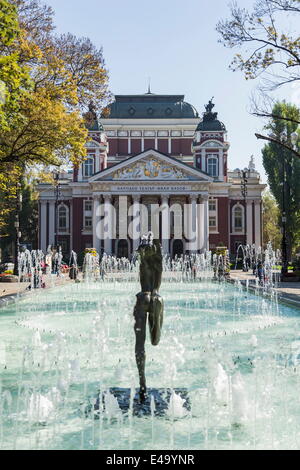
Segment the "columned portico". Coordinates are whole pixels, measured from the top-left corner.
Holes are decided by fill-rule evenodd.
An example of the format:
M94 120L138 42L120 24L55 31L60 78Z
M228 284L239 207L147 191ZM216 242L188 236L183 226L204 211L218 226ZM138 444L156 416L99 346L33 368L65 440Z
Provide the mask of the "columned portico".
M188 200L188 230L187 237L188 241L187 246L189 253L196 253L198 249L199 245L198 241L198 237L197 204L197 200L198 194L192 194Z
M94 196L93 203L93 247L95 247L98 252L101 253L101 242L104 238L104 234L103 227L101 223L100 212L100 196Z
M114 218L112 202L112 196L110 195L105 195L104 198L104 251L107 255L111 255L112 253L113 228Z
M133 217L131 225L132 229L132 233L130 234L133 241L132 240L133 246L133 252L134 254L138 247L140 242L141 232L141 227L140 206L140 195L135 195L133 196L133 200L132 217Z
M161 199L162 205L161 207L162 211L162 243L163 253L167 255L169 255L170 235L170 213L169 200L169 196L168 194L164 194Z

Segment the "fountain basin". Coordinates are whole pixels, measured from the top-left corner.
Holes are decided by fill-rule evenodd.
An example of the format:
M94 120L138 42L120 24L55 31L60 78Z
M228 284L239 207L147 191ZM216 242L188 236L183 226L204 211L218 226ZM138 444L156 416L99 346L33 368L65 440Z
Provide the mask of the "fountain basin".
M271 449L295 449L300 447L300 405L299 400L300 344L298 311L286 306L277 304L275 296L269 298L248 292L239 285L211 282L207 279L200 282L164 282L160 291L165 301L165 320L161 343L154 348L147 337L146 348L147 358L146 369L148 388L175 390L185 388L191 408L179 417L171 411L163 416L118 413L117 403L111 403L112 415L100 414L98 421L85 413L86 404L93 401L99 388L104 394L113 388L133 390L139 386L134 355L133 308L139 283L126 281L125 275L121 281L72 284L45 291L40 290L1 310L0 349L1 390L0 413L0 449Z

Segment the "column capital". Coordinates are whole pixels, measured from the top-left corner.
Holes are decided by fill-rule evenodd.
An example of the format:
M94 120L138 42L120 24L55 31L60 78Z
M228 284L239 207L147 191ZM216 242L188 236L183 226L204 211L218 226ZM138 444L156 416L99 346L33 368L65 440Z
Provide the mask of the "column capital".
M102 197L104 197L104 201L106 202L110 202L112 198L112 195L111 194L107 194Z
M255 200L253 201L255 205L260 205L261 204L261 200Z
M139 203L141 198L141 196L139 195L133 195L132 198L134 203Z
M202 203L203 202L207 202L209 199L209 195L207 194L202 195L204 194L200 195Z
M168 201L170 198L170 194L162 194L161 198L162 202L168 202Z

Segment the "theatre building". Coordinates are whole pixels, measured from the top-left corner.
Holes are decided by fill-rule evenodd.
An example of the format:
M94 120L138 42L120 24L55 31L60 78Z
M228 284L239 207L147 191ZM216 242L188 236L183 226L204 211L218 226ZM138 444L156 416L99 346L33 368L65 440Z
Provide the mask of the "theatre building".
M139 237L152 229L160 239L165 253L173 256L189 252L201 252L221 246L227 246L233 255L240 244L262 245L262 192L264 188L252 158L249 164L247 179L247 194L242 196L240 170L228 171L229 149L226 127L218 118L211 99L201 117L193 106L184 101L184 95L157 95L149 92L143 95L117 95L105 115L98 117L93 105L85 116L90 138L87 144L87 158L79 167L68 173L61 174L57 189L48 184L39 184L39 247L45 252L49 245L59 244L67 255L72 250L80 253L86 248L94 247L101 253L131 257L139 243Z

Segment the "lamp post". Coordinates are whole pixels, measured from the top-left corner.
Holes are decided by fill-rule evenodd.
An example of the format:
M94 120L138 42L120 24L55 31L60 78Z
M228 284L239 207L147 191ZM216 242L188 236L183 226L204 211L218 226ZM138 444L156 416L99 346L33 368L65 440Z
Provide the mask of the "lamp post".
M241 193L244 200L244 237L245 239L244 244L246 247L247 243L247 206L246 201L248 192L247 187L249 175L249 169L245 168L247 169L241 170L240 169L241 187Z
M55 194L56 198L55 207L55 240L54 238L55 247L57 250L58 240L58 203L60 192L60 183L59 185L60 174L59 170L55 169L52 173L55 184Z

